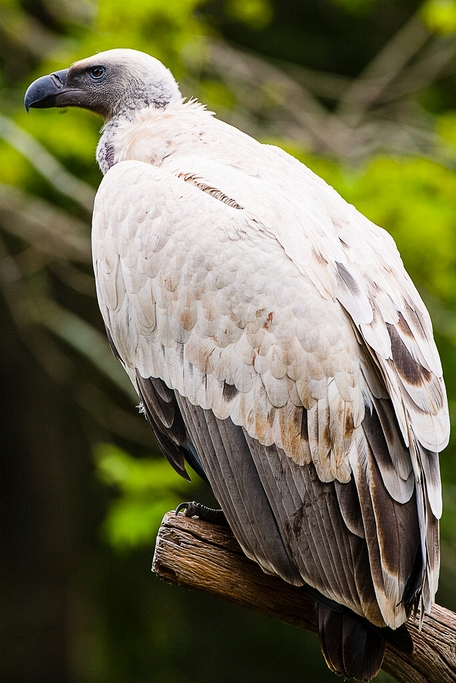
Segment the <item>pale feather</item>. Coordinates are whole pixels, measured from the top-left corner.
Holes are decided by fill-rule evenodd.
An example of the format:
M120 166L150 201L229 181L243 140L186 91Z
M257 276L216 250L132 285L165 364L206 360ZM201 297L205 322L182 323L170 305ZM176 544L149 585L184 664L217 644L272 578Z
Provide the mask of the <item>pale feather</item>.
M313 462L321 482L365 482L369 447L362 426L366 411L381 409L374 401L391 399L401 436L386 437L391 459L380 472L387 494L400 504L406 504L416 486L421 495L422 545L429 566L424 603L428 605L436 585L436 553L426 545L426 529L432 529L427 505L437 517L441 509L436 475L426 450L439 451L448 440L448 416L440 363L433 339L429 316L403 266L392 239L355 210L307 168L276 148L264 146L213 118L197 103L172 102L163 112L151 108L120 124L116 134L116 164L105 176L95 202L93 244L98 293L105 322L132 379L137 368L142 377L158 377L192 404L211 411L217 419L230 419L266 448L275 446L300 466ZM376 596L385 622L395 627L404 620L404 610L398 603L404 586L391 574L386 560L376 573ZM307 410L308 439L302 427L302 411ZM347 523L359 533L354 521L347 516Z

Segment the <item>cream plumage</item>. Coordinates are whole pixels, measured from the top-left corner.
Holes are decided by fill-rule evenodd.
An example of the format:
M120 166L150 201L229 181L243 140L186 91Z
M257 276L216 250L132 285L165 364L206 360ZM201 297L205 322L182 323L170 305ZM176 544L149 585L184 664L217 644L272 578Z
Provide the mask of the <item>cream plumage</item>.
M185 460L199 460L230 525L247 555L269 571L296 585L309 584L316 592L321 645L329 665L341 674L369 680L381 665L385 638L395 640L389 629L398 629L413 609L430 610L437 586L439 561L438 524L442 506L437 453L447 444L449 425L442 371L427 312L402 263L391 236L365 218L305 166L277 148L262 144L215 118L197 101L184 102L170 72L150 56L131 50L112 50L76 63L69 69L38 80L26 92L26 107L82 106L102 115L106 122L96 154L104 176L96 197L93 220L93 256L99 304L112 347L135 385L155 435L172 465L185 476ZM395 643L408 647L402 628ZM353 615L365 616L375 629Z

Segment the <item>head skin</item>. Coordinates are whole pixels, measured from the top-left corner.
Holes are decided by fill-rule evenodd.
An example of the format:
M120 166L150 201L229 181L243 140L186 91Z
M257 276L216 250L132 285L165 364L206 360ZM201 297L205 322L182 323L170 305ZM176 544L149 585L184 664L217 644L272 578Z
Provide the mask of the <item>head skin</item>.
M134 111L147 107L163 108L172 101L182 99L177 83L169 70L158 60L145 53L130 49L113 49L76 62L69 69L60 71L38 79L30 85L25 96L25 106L28 112L29 108L76 107L87 109L101 116L106 122L115 117L122 116L129 118Z

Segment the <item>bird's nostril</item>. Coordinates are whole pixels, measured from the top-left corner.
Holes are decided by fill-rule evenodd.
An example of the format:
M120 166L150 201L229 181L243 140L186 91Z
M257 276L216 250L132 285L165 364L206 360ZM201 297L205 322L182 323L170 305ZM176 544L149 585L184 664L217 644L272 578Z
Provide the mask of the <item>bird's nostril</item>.
M58 87L64 86L66 83L67 69L52 73L50 77Z

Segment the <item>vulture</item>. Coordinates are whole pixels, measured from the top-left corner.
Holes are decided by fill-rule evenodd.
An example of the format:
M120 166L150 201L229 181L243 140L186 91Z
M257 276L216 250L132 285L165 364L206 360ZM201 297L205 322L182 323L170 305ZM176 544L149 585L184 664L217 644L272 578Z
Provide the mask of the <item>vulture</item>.
M94 202L92 239L97 295L109 342L139 395L142 409L167 460L186 479L188 463L208 481L234 534L246 555L267 572L309 592L315 601L320 644L329 668L342 675L369 682L381 667L386 641L407 652L412 642L404 624L409 615L429 613L437 589L439 566L439 523L442 507L438 454L448 443L449 419L441 365L428 312L404 267L392 237L367 219L303 164L277 147L261 143L217 118L195 99L184 100L170 71L154 57L132 49L113 49L82 60L33 82L25 93L25 108L82 107L105 119L96 155L103 177Z

